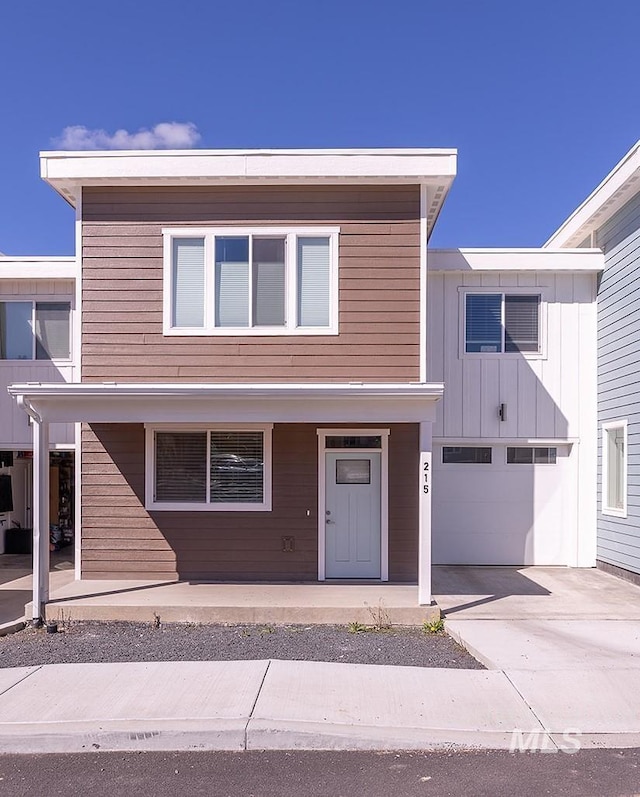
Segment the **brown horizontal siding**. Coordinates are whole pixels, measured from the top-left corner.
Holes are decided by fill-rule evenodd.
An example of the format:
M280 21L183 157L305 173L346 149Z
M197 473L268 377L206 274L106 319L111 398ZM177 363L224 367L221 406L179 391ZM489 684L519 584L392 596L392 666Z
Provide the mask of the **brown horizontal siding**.
M273 434L273 511L265 512L147 512L144 507L144 428L142 424L96 425L82 427L82 578L125 578L239 580L315 580L317 576L317 426L309 424L274 425ZM415 424L395 424L390 427L390 470L389 521L390 579L398 581L414 581L417 573L417 496L418 430ZM281 551L281 536L295 536L295 552Z
M83 196L83 264L82 377L87 380L146 381L290 381L416 381L419 377L419 196L417 186L368 186L260 187L106 188L85 189ZM222 223L226 225L302 225L310 223L340 226L339 331L338 336L164 337L162 333L162 228L174 226L209 226ZM279 348L268 355L264 348L276 344Z

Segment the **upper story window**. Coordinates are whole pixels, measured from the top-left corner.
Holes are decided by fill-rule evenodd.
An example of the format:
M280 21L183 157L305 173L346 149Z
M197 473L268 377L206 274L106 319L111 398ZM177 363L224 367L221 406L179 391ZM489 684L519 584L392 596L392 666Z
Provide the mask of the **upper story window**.
M542 350L541 339L541 294L505 293L466 293L464 309L464 353L513 353L540 354Z
M337 334L338 228L319 227L290 229L274 228L223 228L164 230L164 333L171 335L222 335Z
M0 360L19 360L23 361L40 360L69 360L71 355L70 336L70 302L22 300L16 301L0 301Z

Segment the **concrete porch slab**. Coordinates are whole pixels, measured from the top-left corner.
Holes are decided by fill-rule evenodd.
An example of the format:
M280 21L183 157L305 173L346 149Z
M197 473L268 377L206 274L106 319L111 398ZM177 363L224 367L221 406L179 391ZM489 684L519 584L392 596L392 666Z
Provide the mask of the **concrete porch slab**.
M84 580L71 582L53 590L51 600L46 608L46 618L53 621L60 619L110 621L118 620L152 622L156 614L165 622L220 623L344 624L355 621L365 624L386 623L401 625L420 625L425 621L439 618L439 609L435 606L418 606L417 585L337 583L279 584L184 582L173 582Z

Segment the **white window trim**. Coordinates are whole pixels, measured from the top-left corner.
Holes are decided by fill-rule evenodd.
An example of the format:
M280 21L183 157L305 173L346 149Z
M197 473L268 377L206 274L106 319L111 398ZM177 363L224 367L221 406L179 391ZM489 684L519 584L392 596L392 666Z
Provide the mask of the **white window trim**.
M32 304L31 319L30 325L32 332L32 359L0 359L0 367L31 367L42 364L69 365L73 364L74 342L74 301L72 296L68 294L44 294L40 295L28 294L14 294L9 296L0 294L0 303L6 303L15 302ZM66 303L70 304L69 327L69 358L41 359L36 359L36 344L35 323L36 303Z
M272 512L272 436L273 424L177 424L161 423L145 425L145 508L150 511L217 512ZM263 483L263 502L259 504L255 503L179 503L155 502L154 497L155 449L155 435L156 431L171 431L175 432L198 431L206 432L213 431L263 431L263 450L264 460Z
M334 226L294 227L215 227L163 228L163 335L168 336L216 336L225 337L313 335L338 335L338 258L339 252L338 239L341 228ZM214 237L219 236L247 236L285 236L287 240L285 259L285 301L287 325L274 327L214 327L214 298L212 285L214 264ZM297 277L297 247L295 243L297 237L330 237L330 324L326 327L304 327L296 325L297 305L296 283ZM177 238L205 238L205 304L204 327L188 328L172 327L172 241Z
M496 286L492 287L484 286L464 286L458 288L459 296L459 359L513 359L542 360L547 359L547 305L544 289L536 286ZM475 294L500 294L504 297L506 295L536 295L540 297L539 328L539 352L466 352L466 296ZM505 303L503 298L501 308L501 319L503 339L504 344L504 313Z
M381 519L381 574L380 581L385 582L389 580L389 519L388 515L389 485L389 428L321 428L317 429L318 441L318 581L326 581L326 478L325 459L327 453L345 452L352 453L381 453L381 499L380 503ZM355 448L342 449L326 447L326 438L332 436L381 436L381 447L361 449Z
M628 423L625 419L621 420L610 421L602 424L602 468L601 491L601 511L602 515L623 518L627 518L628 514L627 500L628 490ZM607 505L608 495L609 468L608 451L608 432L615 429L623 429L624 448L623 467L623 508L610 507Z

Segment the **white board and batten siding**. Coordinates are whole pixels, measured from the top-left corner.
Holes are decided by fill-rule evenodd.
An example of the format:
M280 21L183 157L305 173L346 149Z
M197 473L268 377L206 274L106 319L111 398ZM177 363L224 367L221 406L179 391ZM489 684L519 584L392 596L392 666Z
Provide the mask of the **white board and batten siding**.
M455 270L439 266L443 259L438 253L429 256L427 369L429 381L445 383L445 391L434 426L433 553L435 564L554 565L589 566L595 565L595 430L596 270L576 268L553 271L553 252L536 254L541 267L518 271L510 267L508 252L497 252L491 270ZM541 295L542 353L535 356L516 354L464 354L464 294L475 289L526 293L528 288ZM506 463L506 446L556 447L557 464L519 465ZM492 447L492 464L442 464L442 446L470 446ZM505 404L505 420L499 419L500 404Z
M597 242L605 254L605 267L598 293L598 526L597 559L640 575L640 282L637 277L640 264L640 194L637 194L597 231ZM627 420L627 507L626 518L602 514L602 424L618 420Z
M72 361L59 363L43 360L0 360L0 450L28 450L32 448L32 429L27 415L7 392L7 386L17 383L38 382L54 383L74 381L74 366ZM66 279L0 279L0 301L26 299L39 299L53 301L70 301L74 313L74 281ZM74 424L52 424L50 431L51 444L65 447L74 445Z

